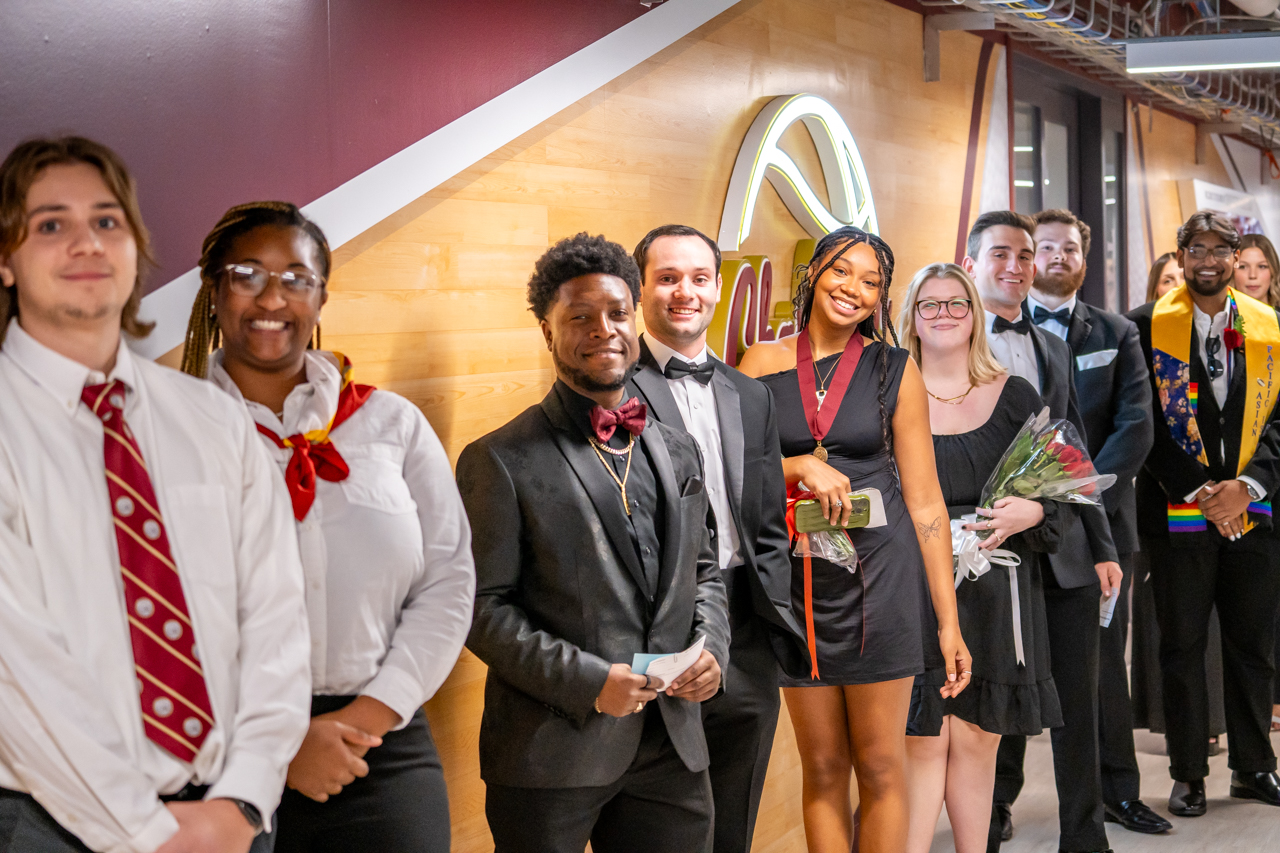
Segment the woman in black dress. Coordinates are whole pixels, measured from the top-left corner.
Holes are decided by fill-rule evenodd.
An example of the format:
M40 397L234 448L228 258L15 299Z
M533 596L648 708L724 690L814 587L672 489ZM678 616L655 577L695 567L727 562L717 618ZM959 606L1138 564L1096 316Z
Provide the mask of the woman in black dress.
M1058 549L1061 517L1057 503L1004 497L990 510L976 510L984 485L1026 420L1044 407L1038 392L1025 380L1010 376L992 355L986 341L980 297L970 277L958 265L941 263L922 268L910 285L899 321L905 347L919 363L927 395L939 479L951 520L976 512L988 519L964 527L993 531L980 547L986 556L996 548L1015 554L1021 562L1012 568L993 563L979 579L963 579L955 589L961 630L974 651L972 684L962 695L945 699L936 691L940 672L917 678L907 749L912 818L907 853L927 853L944 800L958 853L979 853L986 849L998 746L1002 735L1034 735L1063 721L1050 669L1043 590L1034 551L1046 552Z
M914 677L929 665L947 669L941 695L955 696L969 683L970 657L958 628L946 507L936 476L925 391L917 368L905 351L873 338L873 315L879 307L886 324L893 258L881 238L848 226L822 238L794 299L799 335L751 347L740 368L761 379L774 394L787 484L802 484L818 498L829 521L842 524L850 514L850 491L871 490L872 526L849 531L861 561L855 572L820 559L793 559L792 599L798 613L804 613L814 668L810 678L782 682L802 761L804 820L809 851L849 852L854 834L849 779L856 770L861 810L861 853L900 852L906 843L908 818L905 731ZM924 638L926 623L939 626L936 640Z

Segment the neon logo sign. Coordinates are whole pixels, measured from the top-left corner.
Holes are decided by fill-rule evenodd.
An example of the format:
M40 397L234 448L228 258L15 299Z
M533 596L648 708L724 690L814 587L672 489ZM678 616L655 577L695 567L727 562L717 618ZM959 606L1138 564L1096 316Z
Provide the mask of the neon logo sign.
M853 136L840 114L830 103L813 94L777 96L759 113L746 134L732 172L717 241L723 252L737 251L750 234L755 207L764 181L768 180L798 224L814 239L798 243L794 264L808 263L816 240L842 226L853 225L870 232L878 232L878 222L866 171ZM748 256L742 259L725 260L721 272L729 293L723 295L709 331L708 343L728 364L737 364L746 348L759 340L771 340L792 333L791 320L771 317L773 274L771 261L765 256ZM793 159L778 146L783 134L798 121L803 122L817 150L830 203L830 210L814 193Z

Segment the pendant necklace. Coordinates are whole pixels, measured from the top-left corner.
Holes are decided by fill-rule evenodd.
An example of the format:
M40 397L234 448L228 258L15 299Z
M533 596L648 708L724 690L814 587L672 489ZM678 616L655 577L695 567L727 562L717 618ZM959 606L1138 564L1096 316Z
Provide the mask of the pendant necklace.
M974 390L975 386L971 384L965 392L959 395L947 398L940 397L928 390L927 385L925 390L928 395L934 399L942 403L952 405L961 405L966 397Z
M814 368L815 377L818 379L818 387L815 391L815 395L817 399L817 406L820 411L827 394L827 384L832 375L840 364L840 359L836 359L831 367L825 377L820 374L815 361Z
M591 445L601 463L620 490L626 514L630 517L631 513L626 488L632 461L632 453L635 442L635 435L631 434L626 448L621 450L612 448L592 436L588 437ZM605 458L603 453L626 458L626 464L623 475L620 479L613 467Z

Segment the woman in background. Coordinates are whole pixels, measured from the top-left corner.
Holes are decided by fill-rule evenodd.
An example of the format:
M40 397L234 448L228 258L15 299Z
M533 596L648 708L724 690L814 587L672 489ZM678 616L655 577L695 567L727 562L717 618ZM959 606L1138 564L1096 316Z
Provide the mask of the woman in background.
M1152 265L1149 272L1146 302L1155 301L1177 286L1184 283L1181 267L1178 263L1175 253L1167 252L1160 256Z
M804 820L808 849L816 853L849 853L854 838L850 798L851 771L857 774L861 816L860 853L900 853L906 843L909 814L905 769L905 731L914 677L929 667L948 671L941 695L954 696L966 687L973 668L957 622L947 513L935 468L924 385L907 352L891 346L873 322L878 308L888 329L887 298L893 271L893 254L879 237L845 226L820 239L793 301L799 335L755 344L745 355L740 369L768 385L775 399L786 481L814 492L828 521L841 524L849 519L851 490L873 489L880 524L849 531L861 561L855 572L821 559L793 558L792 599L798 613L805 613L813 668L810 679L782 680L802 762Z
M1266 237L1259 234L1242 235L1239 258L1236 267L1232 284L1234 288L1275 308L1280 307L1280 262L1272 242Z
M1259 234L1242 235L1239 258L1234 277L1233 286L1256 299L1265 302L1274 308L1280 308L1280 260L1272 243L1267 237ZM1280 676L1275 680L1271 731L1280 731ZM1276 660L1280 662L1280 633L1276 633ZM1278 603L1277 621L1280 628L1280 603Z
M312 723L288 770L287 786L277 817L276 853L350 853L407 850L447 853L451 843L446 781L421 705L435 693L455 663L470 626L475 583L469 527L444 448L420 411L401 396L351 382L351 364L341 355L319 350L319 323L332 259L323 233L291 203L259 202L231 208L204 241L200 265L202 284L191 315L183 357L183 371L209 379L246 405L281 472L292 500L303 567L312 645Z
M936 263L919 270L909 286L899 320L903 344L919 365L929 401L929 416L939 479L951 520L973 513L986 517L965 527L990 532L981 549L1012 551L1021 561L1013 570L993 563L985 576L962 581L956 589L960 628L974 654L972 683L962 695L944 699L936 689L942 680L932 673L916 680L907 748L911 814L907 853L928 853L942 806L946 805L957 853L982 853L987 847L997 752L1002 735L1037 735L1046 727L1062 725L1061 707L1051 673L1042 580L1033 551L1052 552L1060 545L1061 515L1057 504L1012 497L997 500L991 510L977 509L984 485L1025 422L1045 405L1034 387L1022 378L1010 376L991 353L986 338L981 300L970 277L956 264ZM1019 604L1015 607L1010 580L1017 582Z

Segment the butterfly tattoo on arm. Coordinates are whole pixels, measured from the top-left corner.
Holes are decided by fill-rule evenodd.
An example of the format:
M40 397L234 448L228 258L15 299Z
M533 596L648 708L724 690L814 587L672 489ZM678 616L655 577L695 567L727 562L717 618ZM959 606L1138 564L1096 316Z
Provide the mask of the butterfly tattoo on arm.
M926 543L930 541L934 538L940 536L941 524L941 516L934 519L931 523L916 522L915 525L921 537L922 541Z

